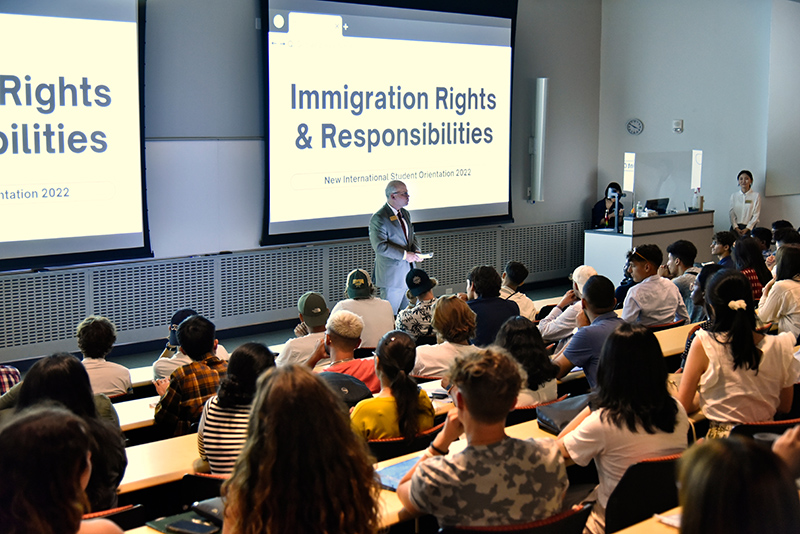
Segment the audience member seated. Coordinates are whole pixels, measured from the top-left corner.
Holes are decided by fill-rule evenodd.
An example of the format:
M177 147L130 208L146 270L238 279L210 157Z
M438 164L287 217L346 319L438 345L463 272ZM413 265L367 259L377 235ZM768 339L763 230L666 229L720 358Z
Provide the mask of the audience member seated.
M398 330L386 333L379 342L375 353L377 373L381 384L380 393L373 398L361 401L350 414L354 431L368 440L401 437L410 440L420 432L433 427L434 410L431 402L425 391L419 388L413 378L409 376L414 365L416 347L413 339L407 334Z
M106 357L111 351L116 340L116 327L111 321L104 317L92 315L83 320L77 327L76 333L78 346L83 356L83 364L89 376L94 394L105 394L111 396L122 395L132 391L130 372L127 368L119 364L107 361Z
M409 296L416 299L416 304L399 311L395 323L395 329L406 332L415 340L434 336L432 324L432 309L436 299L432 290L437 284L437 280L429 277L423 269L411 269L406 276L406 280Z
M495 345L506 350L523 368L527 375L527 379L517 397L516 407L527 406L548 402L557 399L557 383L556 376L559 368L551 362L547 351L538 328L526 317L517 316L509 319L502 325L495 341Z
M796 339L800 333L800 248L793 246L783 246L778 250L775 274L775 278L765 285L757 311L759 319L764 322L777 322L778 332L790 332Z
M581 265L574 270L571 276L573 287L567 291L559 303L539 322L538 327L545 343L557 342L563 339L567 339L573 334L577 324L578 317L582 312L581 300L583 295L583 286L590 277L598 274L593 267L586 265ZM557 347L557 351L563 348L564 345Z
M728 439L706 440L691 447L679 460L679 501L682 506L680 534L748 534L760 532L773 534L792 534L800 532L800 502L794 481L785 467L777 457L767 449L753 440L739 436L732 436Z
M751 236L755 239L765 261L772 255L771 249L772 241L772 233L769 228L761 227L756 227L751 231Z
M95 460L92 453L91 430L84 420L61 407L43 406L26 410L12 418L0 431L0 478L4 481L0 486L0 523L4 534L122 534L122 530L108 519L83 520L82 515L90 511L86 493Z
M332 314L344 310L352 312L361 317L364 323L364 327L361 336L361 346L365 348L375 348L378 342L385 333L392 330L394 326L394 314L391 303L375 296L377 291L372 282L368 273L362 269L355 269L348 274L345 296L348 298L337 303L331 311Z
M178 350L177 330L180 323L188 317L193 315L197 315L197 312L191 309L186 308L177 311L171 318L169 329L169 336L165 347L158 359L152 364L153 370L154 380L158 380L164 378L169 378L174 371L178 368L188 364L192 361L186 354L182 353ZM228 360L230 356L222 344L218 344L215 353L217 357L223 360Z
M216 393L221 379L226 373L228 364L214 355L218 342L215 336L215 326L211 321L199 315L189 317L180 323L177 334L180 351L192 359L191 363L183 366L174 371L169 379L162 379L154 382L157 391L161 398L155 409L155 422L165 434L179 436L192 432L192 425L199 422L204 403Z
M703 310L702 322L699 329L709 330L713 322L713 317L705 311L705 292L708 280L716 273L725 268L715 263L710 263L703 266L692 287L691 297L696 310ZM682 370L685 365L686 359L693 340L696 335L696 330L687 339L681 359L680 369Z
M581 315L585 325L580 328L562 353L558 354L554 359L554 363L559 367L557 377L562 378L568 374L573 367L577 366L583 369L590 387L594 388L597 384L597 369L604 344L613 331L624 322L614 311L615 303L613 283L607 278L600 275L590 277L584 286L584 296L582 300L583 311Z
M644 326L633 324L622 324L612 333L603 349L598 370L598 386L589 408L585 408L559 435L558 443L565 459L584 466L595 460L600 484L589 499L597 498L584 532L603 534L605 530L605 511L609 497L629 466L645 459L682 452L687 447L688 417L682 406L667 391L667 370L658 341L653 333Z
M260 375L269 368L274 366L274 355L265 345L258 343L245 343L236 349L231 356L225 377L221 379L218 394L210 398L204 405L198 429L198 446L200 458L207 461L213 474L230 474L233 470L234 463L244 445L247 435L247 426L256 388L256 382Z
M299 330L304 333L300 334L296 328L295 332L299 337L288 340L284 345L276 359L276 365L302 364L308 361L314 353L315 349L320 341L324 339L325 333L325 324L330 314L323 295L317 292L310 291L303 294L298 301L298 306L300 325L306 327ZM330 360L325 356L320 363L326 363Z
M663 277L671 280L678 288L686 306L690 318L689 322L698 322L704 314L703 309L695 310L691 296L691 289L700 268L693 265L698 251L692 242L684 240L678 240L667 247L668 256L667 263L659 267L658 274Z
M761 299L763 288L768 282L772 280L772 274L766 266L760 249L755 239L751 237L744 237L737 240L732 254L736 268L742 272L749 280L753 294L753 298L756 303Z
M630 262L626 261L623 267L623 278L615 290L615 298L617 302L616 309L622 309L628 290L636 284L633 279L630 273Z
M786 220L775 220L771 225L773 236L773 242L777 240L775 235L779 230L784 229L794 229L794 225L790 222Z
M15 367L8 365L0 365L0 395L4 394L10 390L14 386L20 382L21 378L19 370Z
M85 421L90 430L91 438L91 452L92 470L86 491L92 512L100 511L115 507L117 503L116 491L123 477L127 463L124 440L120 428L100 418L97 413L88 374L79 360L67 353L58 353L42 359L32 366L21 385L16 409L18 413L32 406L55 401Z
M687 412L691 413L700 408L710 423L709 438L726 437L735 424L771 420L777 411L787 412L792 405L793 385L797 380L800 364L793 356L794 336L786 333L775 336L766 336L756 332L756 316L749 283L744 275L734 270L724 269L710 279L706 293L706 305L715 319L710 331L698 330L690 349L677 395Z
M305 367L292 365L270 369L259 379L245 447L237 460L232 477L222 486L226 502L223 534L302 533L324 533L372 534L378 531L378 501L380 486L370 459L366 443L351 430L348 415L340 400L321 379Z
M436 300L433 310L432 325L441 343L436 345L421 345L416 348L416 359L412 374L416 376L439 378L443 377L456 357L474 351L475 347L469 344L469 340L475 336L476 324L476 315L466 302L454 295L445 295Z
M435 516L441 527L461 526L466 527L510 525L543 519L559 513L568 483L563 459L555 442L550 439L523 440L507 437L504 426L507 414L514 408L517 396L525 381L524 372L507 352L494 346L457 358L448 374L456 409L449 412L445 425L417 464L403 477L396 493L407 511L414 515L427 513ZM467 447L461 452L448 455L448 448L462 433L466 435Z
M347 311L332 313L327 322L324 339L318 341L313 354L306 364L317 371L327 371L347 374L359 379L368 387L373 394L377 394L381 389L380 381L376 373L374 357L356 359L354 353L361 343L360 337L363 327L363 320L357 314ZM331 363L326 366L317 366L318 362L327 357L329 352Z
M466 295L458 295L466 299L469 306L476 314L476 335L470 342L477 346L481 347L491 344L494 340L501 325L510 317L519 315L519 308L516 302L500 298L501 278L493 266L479 266L473 268L467 278L467 290Z
M719 264L726 268L735 268L735 265L731 256L737 235L729 231L721 231L714 234L711 245L711 253L717 257Z
M524 283L528 276L529 272L523 264L517 261L509 261L506 265L502 274L501 279L502 283L500 291L500 297L504 299L516 302L519 307L520 311L519 315L533 321L536 319L537 311L534 302L523 293L519 291L519 287Z
M776 247L776 253L766 260L767 267L774 273L774 267L775 267L777 251L784 245L796 245L800 246L800 232L792 228L780 228L774 231L774 240Z
M628 255L631 275L637 284L628 291L623 307L622 319L628 322L637 322L645 326L651 326L670 323L681 320L688 320L687 308L677 287L668 280L658 275L658 268L661 264L663 256L657 245L648 244L634 248Z

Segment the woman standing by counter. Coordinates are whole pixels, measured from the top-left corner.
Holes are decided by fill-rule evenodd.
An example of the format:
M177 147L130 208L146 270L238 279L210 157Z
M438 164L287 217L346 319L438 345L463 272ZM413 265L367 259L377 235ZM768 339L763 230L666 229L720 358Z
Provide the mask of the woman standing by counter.
M740 235L748 235L757 224L760 216L760 194L752 190L753 178L752 173L748 170L742 170L738 175L738 183L741 190L731 195L730 203L730 212L731 230Z

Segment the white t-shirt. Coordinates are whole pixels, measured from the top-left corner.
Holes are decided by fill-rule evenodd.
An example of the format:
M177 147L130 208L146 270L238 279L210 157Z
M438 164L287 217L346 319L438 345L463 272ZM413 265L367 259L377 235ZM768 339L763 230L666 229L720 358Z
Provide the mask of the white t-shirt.
M416 359L414 368L411 374L415 376L434 377L438 378L443 377L453 361L459 355L469 353L478 349L471 345L464 345L454 344L446 341L437 345L422 345L416 348Z
M557 380L553 379L539 386L537 390L531 390L526 387L522 389L518 395L516 407L527 406L551 401L557 399Z
M793 356L794 337L785 332L776 336L764 336L757 346L762 352L762 358L757 372L740 368L733 370L733 361L729 346L716 341L714 334L701 329L697 331L694 343L701 343L709 362L707 370L701 375L699 384L700 404L703 413L708 419L721 422L755 422L771 420L774 416L780 401L781 389L791 386L797 381L800 370L800 363Z
M629 289L625 298L621 318L627 322L632 323L637 322L645 326L650 326L670 323L682 319L689 319L687 308L678 288L669 280L658 275L652 275Z
M318 341L324 338L326 332L319 332L317 333L310 333L305 336L288 340L282 349L275 362L277 366L293 364L302 364L311 358ZM330 358L323 358L318 364L330 363Z
M759 303L757 311L759 318L764 322L770 322L777 321L779 332L790 332L797 337L800 333L800 282L793 280L780 280L775 283L766 297L762 297Z
M600 416L606 409L600 409L593 412L572 432L563 437L563 443L573 461L578 465L585 466L594 458L599 476L598 502L604 509L611 494L629 466L646 459L679 453L686 449L689 424L687 415L681 404L675 400L678 410L675 430L671 433L660 431L650 434L642 430L638 432L631 432L626 425L621 428L607 421L603 421Z
M383 335L394 329L394 315L392 306L388 301L377 298L370 298L366 299L348 299L338 302L331 311L331 315L343 310L349 311L361 317L364 322L364 328L361 335L361 347L368 348L375 348Z

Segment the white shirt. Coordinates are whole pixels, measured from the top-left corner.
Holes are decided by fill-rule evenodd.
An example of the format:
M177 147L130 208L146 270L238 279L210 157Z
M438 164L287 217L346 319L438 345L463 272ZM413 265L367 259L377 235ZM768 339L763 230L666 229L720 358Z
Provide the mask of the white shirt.
M468 345L460 345L446 341L437 345L420 345L416 350L416 359L414 368L411 374L415 376L434 377L438 378L443 377L452 362L457 356L477 350L476 346Z
M757 346L762 352L762 358L757 371L740 368L733 370L733 361L730 346L716 341L713 333L699 329L693 343L701 343L709 361L708 368L700 377L699 386L700 406L703 413L709 420L724 422L755 422L771 420L774 416L780 403L780 393L782 389L791 386L797 381L800 365L793 355L794 338L789 334L784 333L777 336L764 336Z
M394 315L392 306L389 301L374 297L363 299L348 299L338 302L331 311L331 316L339 311L344 310L354 313L362 318L364 325L361 336L361 347L368 348L375 348L383 335L394 329Z
M538 389L534 391L525 387L520 390L517 399L516 407L528 406L548 402L557 399L557 379L552 379L544 384L540 385Z
M277 366L293 364L302 364L309 360L313 354L318 341L324 338L326 332L320 332L316 333L309 333L308 335L298 338L294 338L287 341L277 358L275 362ZM330 363L330 358L326 358L320 361L320 364L326 363Z
M524 294L518 291L515 291L506 286L502 286L500 292L500 298L513 301L517 303L520 310L520 316L525 317L534 322L537 311L533 301Z
M152 364L154 377L156 380L164 378L169 378L176 369L192 362L191 358L178 350L170 357L165 357L163 354L171 349L165 348L160 357ZM219 358L226 361L231 357L223 345L218 344L214 354Z
M757 225L760 215L761 208L760 203L760 194L751 189L746 193L742 193L740 190L731 195L729 216L730 216L731 225L735 230L739 224L744 224L750 231Z
M677 286L667 279L657 275L652 275L629 289L624 302L622 314L622 319L630 323L637 322L645 326L650 326L671 323L681 319L688 319L689 317L685 303Z
M92 389L94 394L104 394L110 396L121 395L126 394L131 387L131 379L129 370L125 367L119 364L107 361L105 358L84 358L82 362L89 376Z
M577 301L562 311L557 306L552 309L547 316L539 322L538 327L545 342L552 342L557 341L573 334L577 324L577 317L583 311L581 301Z
M764 322L778 322L778 331L783 332L791 332L796 338L800 333L800 282L795 280L781 280L774 283L766 297L762 297L757 308L758 317Z
M571 458L577 465L586 466L594 458L599 477L598 503L605 508L611 494L629 466L646 459L679 453L686 449L689 424L687 415L683 407L675 400L678 410L676 421L676 426L671 434L658 430L652 434L643 431L631 432L626 425L621 428L607 421L603 421L600 416L604 409L594 411L573 431L563 437L563 443Z

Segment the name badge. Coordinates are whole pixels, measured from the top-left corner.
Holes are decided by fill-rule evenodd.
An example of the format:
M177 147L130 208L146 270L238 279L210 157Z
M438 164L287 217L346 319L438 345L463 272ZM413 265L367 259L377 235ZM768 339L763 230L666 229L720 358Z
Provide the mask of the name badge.
M394 221L398 220L398 217L394 215L390 217L390 221Z
M753 201L751 200L745 200L745 204L752 204Z

